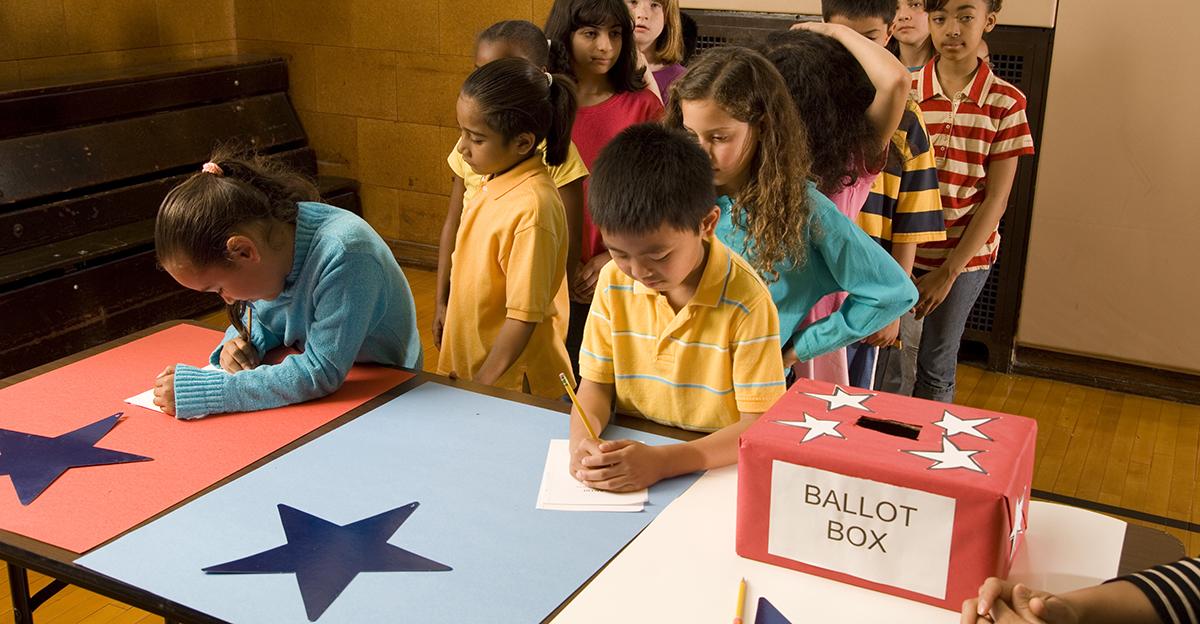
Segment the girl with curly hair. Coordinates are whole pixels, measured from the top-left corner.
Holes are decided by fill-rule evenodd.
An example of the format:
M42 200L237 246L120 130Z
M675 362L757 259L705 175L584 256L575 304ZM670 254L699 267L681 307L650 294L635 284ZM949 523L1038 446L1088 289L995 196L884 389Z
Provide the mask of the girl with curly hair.
M891 140L903 115L912 80L903 65L885 49L846 26L830 23L801 23L787 31L772 33L762 51L781 73L808 133L808 144L813 160L812 176L818 187L851 221L856 220L884 163ZM851 383L851 376L846 351L838 350L797 368L797 375L838 383ZM819 301L810 312L804 323L814 323L832 313L846 297L837 292ZM860 386L869 387L870 370L853 376Z
M745 255L767 283L779 311L785 366L844 347L882 328L913 306L917 298L914 286L894 260L843 214L811 182L812 161L805 130L779 71L761 54L738 46L707 50L671 88L666 124L687 130L711 158L721 214L715 233L722 242ZM821 296L840 291L849 293L845 302L833 315L802 328L801 321Z

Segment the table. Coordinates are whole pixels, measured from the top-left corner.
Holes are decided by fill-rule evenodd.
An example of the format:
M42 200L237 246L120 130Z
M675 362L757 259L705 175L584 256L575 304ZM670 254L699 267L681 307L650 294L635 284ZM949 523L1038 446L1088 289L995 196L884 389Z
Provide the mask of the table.
M75 564L78 554L0 529L0 559L7 561L10 586L17 624L32 623L35 609L69 583L163 616L168 621L208 623L221 621L189 607L169 601L149 592L104 576ZM215 489L336 428L421 384L435 382L486 395L566 413L570 410L568 404L503 390L460 380L452 380L418 371L417 376L287 445L147 521L151 522L211 490ZM1184 547L1176 538L1158 530L1129 524L1126 533L1120 568L1121 574L1138 570L1154 564L1176 560L1184 555ZM0 381L0 389L11 385L184 322L173 321L155 326ZM671 428L647 421L618 416L615 424L682 440L696 439L700 434ZM26 570L33 570L57 580L31 596Z

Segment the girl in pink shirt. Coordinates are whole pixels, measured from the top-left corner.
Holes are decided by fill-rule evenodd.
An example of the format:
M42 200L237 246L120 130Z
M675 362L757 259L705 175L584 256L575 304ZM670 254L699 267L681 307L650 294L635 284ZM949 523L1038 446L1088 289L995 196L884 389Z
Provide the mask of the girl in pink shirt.
M550 72L572 75L578 86L578 107L572 138L585 164L590 168L603 147L622 130L634 124L660 120L663 112L661 101L648 88L645 67L639 67L631 15L623 0L555 0L544 31L551 42ZM580 266L567 269L572 304L567 342L568 351L577 370L578 352L595 285L600 269L611 259L591 218L586 199L589 183L585 180L583 237Z

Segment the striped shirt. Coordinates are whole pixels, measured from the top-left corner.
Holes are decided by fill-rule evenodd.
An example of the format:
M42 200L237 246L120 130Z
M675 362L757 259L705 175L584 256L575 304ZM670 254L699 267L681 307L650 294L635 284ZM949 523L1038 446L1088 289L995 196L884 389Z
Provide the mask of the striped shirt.
M1169 624L1200 624L1200 558L1188 558L1173 563L1160 565L1116 580L1128 581L1133 584L1146 595L1162 622Z
M909 98L898 128L893 136L884 166L879 176L875 178L865 203L857 218L858 225L871 237L889 251L893 243L906 244L945 240L945 235L936 165L919 106Z
M937 164L946 236L944 241L919 245L914 267L931 271L941 266L957 245L986 195L987 169L992 162L1032 154L1035 149L1026 116L1026 98L1016 87L994 75L987 63L980 62L974 78L962 92L947 96L936 75L937 56L914 75L913 94L923 112ZM982 247L976 251L965 267L966 271L987 269L995 262L1000 242L999 232L995 228Z
M600 271L580 353L580 376L596 383L614 384L617 411L669 425L700 431L713 431L738 422L739 412L758 413L766 411L785 390L777 314L768 290L749 264L716 239L711 239L703 274L691 300L676 314L666 296L635 281L610 262Z

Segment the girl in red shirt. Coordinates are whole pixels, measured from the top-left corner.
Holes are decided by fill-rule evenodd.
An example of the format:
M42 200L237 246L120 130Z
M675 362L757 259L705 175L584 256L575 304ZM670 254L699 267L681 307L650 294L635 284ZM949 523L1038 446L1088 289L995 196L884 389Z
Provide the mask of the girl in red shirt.
M645 68L638 66L633 23L628 9L622 0L555 0L544 31L551 42L550 72L572 75L578 86L578 107L572 137L585 164L590 168L601 150L610 140L627 127L639 123L659 120L664 112L661 102L647 87ZM577 370L578 352L596 280L600 270L611 258L592 222L586 198L589 183L584 180L584 223L580 265L568 269L572 304L567 342L568 351Z

